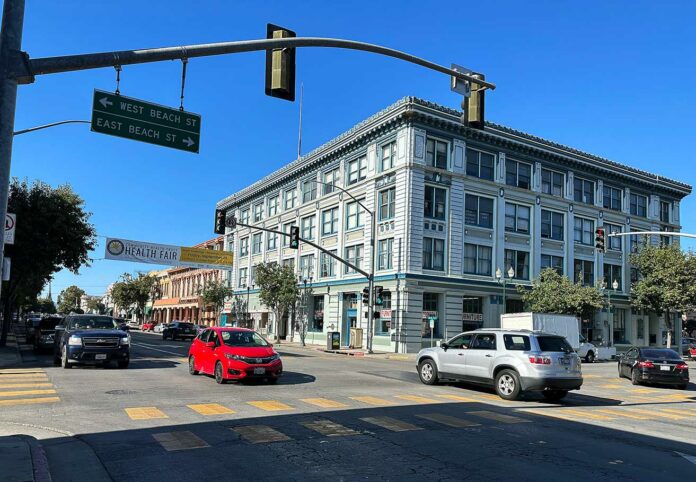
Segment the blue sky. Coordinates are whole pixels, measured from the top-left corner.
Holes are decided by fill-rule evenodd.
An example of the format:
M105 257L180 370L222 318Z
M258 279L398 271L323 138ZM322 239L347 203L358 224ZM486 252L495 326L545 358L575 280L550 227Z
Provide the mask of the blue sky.
M692 60L696 45L692 21L696 14L694 2L595 1L483 2L351 1L130 1L27 1L23 47L32 57L263 38L267 21L289 27L302 36L321 36L360 40L396 48L445 65L456 63L485 73L499 88L487 96L487 119L659 174L695 185L693 113L696 96L696 65ZM43 180L53 185L68 183L83 197L99 234L187 246L211 238L215 202L293 160L297 149L298 105L263 95L264 54L259 52L191 60L188 67L185 108L202 115L201 153L196 155L92 133L86 125L68 125L16 137L11 175ZM304 154L405 95L416 95L457 109L461 99L449 91L448 77L396 60L359 52L304 48L297 53L298 77L305 89L303 148ZM93 89L114 90L116 77L113 68L38 77L34 84L20 87L15 128L19 129L65 119L89 119ZM179 101L181 65L180 61L123 67L121 94L176 107ZM53 294L75 283L91 294L99 294L123 272L154 267L104 260L102 237L92 267L83 268L79 277L61 271L53 282ZM682 204L683 230L696 233L693 195Z

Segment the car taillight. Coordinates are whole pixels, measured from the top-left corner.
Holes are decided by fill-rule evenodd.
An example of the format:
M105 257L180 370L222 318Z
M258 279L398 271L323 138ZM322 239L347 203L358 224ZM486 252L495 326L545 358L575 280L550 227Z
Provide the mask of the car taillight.
M682 362L676 365L675 369L682 370L688 370L688 368L689 368L687 364Z
M551 365L551 358L546 356L529 356L529 359L530 363L535 364Z
M653 362L649 361L643 361L638 363L638 366L642 368L654 368L654 366Z

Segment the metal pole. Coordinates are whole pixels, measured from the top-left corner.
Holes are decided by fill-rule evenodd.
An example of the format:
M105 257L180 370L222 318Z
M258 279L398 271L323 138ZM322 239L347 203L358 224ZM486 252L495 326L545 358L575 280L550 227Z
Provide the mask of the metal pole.
M25 0L5 0L0 31L0 218L3 224L6 217L9 191L9 185L16 104L18 82L11 73L13 56L21 50L21 45L25 4ZM0 346L4 346L9 325L10 319L3 321L3 327L0 337ZM0 229L0 266L3 266L4 248L4 229Z
M368 322L367 345L368 353L372 353L373 330L374 314L374 303L375 299L374 292L374 280L376 252L376 217L373 211L371 214L371 229L370 244L371 248L370 265L370 273L368 281L369 292L368 313Z
M507 282L505 278L505 273L503 273L502 283L503 285L503 308L502 310L503 314L506 314L506 286Z

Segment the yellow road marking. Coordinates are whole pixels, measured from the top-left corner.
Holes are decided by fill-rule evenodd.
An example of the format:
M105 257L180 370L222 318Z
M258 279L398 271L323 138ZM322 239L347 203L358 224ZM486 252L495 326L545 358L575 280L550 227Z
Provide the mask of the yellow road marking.
M41 389L39 390L30 390L8 391L0 391L0 397L9 397L31 395L36 395L55 394L57 390L51 389Z
M605 409L596 409L597 412L599 412L610 415L628 418L640 420L648 420L649 417L641 415L632 414L626 410L622 410L616 409L617 410Z
M631 411L655 417L665 418L673 420L681 420L689 418L682 415L678 415L674 414L658 412L657 410L647 410L635 408L631 408Z
M468 411L467 414L473 415L484 418L505 423L522 423L531 422L531 420L490 411Z
M474 402L478 401L472 398L451 394L444 394L442 395L436 395L437 397L445 399L458 401L467 402Z
M9 380L20 380L37 379L41 379L48 380L47 374L35 373L15 373L11 374L0 375L0 380L4 381Z
M689 413L685 413L685 411L683 410L677 409L663 408L658 409L662 412L666 412L670 414L674 414L678 416L682 416L685 418L689 418L690 414L692 417L693 415Z
M475 396L479 398L484 398L482 399L497 401L501 402L505 402L507 401L503 399L496 395L484 393L476 393Z
M633 393L645 394L648 393L656 393L660 392L659 390L646 388L643 388L639 389L631 389L630 391Z
M423 430L423 428L418 426L389 417L366 417L360 419L368 423L382 427L391 431L397 432L419 430Z
M531 413L537 415L547 417L551 417L571 421L576 422L582 416L572 415L566 415L558 411L538 410L533 410L525 409L522 413Z
M432 414L419 414L415 416L448 426L456 428L470 427L475 426L481 425L475 422L451 416L443 414L434 413Z
M132 408L126 408L125 411L129 417L133 420L162 419L169 417L161 411L155 407L134 407Z
M284 403L272 400L266 401L256 401L246 402L248 404L265 411L272 411L293 410L294 408Z
M443 403L438 400L437 400L416 395L396 395L395 398L398 398L404 400L416 402L421 403Z
M572 415L581 418L596 420L612 420L615 418L609 416L590 413L586 411L574 410L566 409L562 409L563 413Z
M358 397L350 397L351 399L365 403L370 405L379 406L390 406L395 405L395 402L375 397L369 396L360 396Z
M47 387L51 387L54 385L51 383L0 383L0 390L7 388L32 388Z
M38 373L43 374L46 372L45 371L41 369L29 368L25 368L23 369L4 369L0 370L0 375L11 374Z
M315 420L317 421L306 422L302 422L302 425L323 435L331 437L342 436L356 435L359 433L349 428L329 420Z
M231 414L235 413L235 411L221 405L214 403L208 404L191 404L187 406L198 413L202 415L212 415Z
M285 441L291 440L291 438L284 434L268 426L262 425L251 425L247 426L241 426L232 428L232 430L238 433L244 439L251 443L263 443Z
M308 398L306 399L301 399L303 402L323 408L340 408L347 407L347 405L336 401L324 398Z
M29 404L50 403L61 401L59 397L36 397L38 398L20 399L0 400L0 406L23 405Z
M622 385L612 384L602 384L604 385L599 385L600 388L611 389L623 388L622 387Z
M166 451L175 451L209 447L209 445L202 439L190 431L177 431L173 432L157 433L152 435L162 446Z

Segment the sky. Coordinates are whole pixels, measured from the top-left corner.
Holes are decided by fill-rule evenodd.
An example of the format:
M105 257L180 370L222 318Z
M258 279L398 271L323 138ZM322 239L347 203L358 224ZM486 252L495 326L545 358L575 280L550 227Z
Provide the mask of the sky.
M264 38L267 22L285 26L301 36L341 38L381 44L448 66L455 63L483 73L498 87L486 97L486 119L642 169L696 186L694 116L696 100L696 38L693 34L694 1L544 1L428 2L407 0L371 1L188 1L178 0L62 1L28 0L25 15L23 48L32 58L96 52ZM15 137L11 176L41 180L55 186L67 183L83 198L99 237L91 266L82 268L78 276L62 271L54 275L52 296L74 283L90 294L101 294L121 273L153 269L157 266L104 260L104 236L188 246L212 238L215 203L296 158L299 104L264 96L264 52L191 59L188 65L184 109L202 115L200 154L192 154L91 132L86 124L65 125ZM297 51L297 81L304 84L302 153L308 152L404 96L413 95L459 109L460 96L450 91L448 76L397 60L363 52L318 48ZM38 76L35 83L19 87L15 130L67 119L89 119L93 89L115 91L114 68ZM180 60L123 67L120 89L122 94L174 107L179 105L181 64ZM683 231L696 233L694 194L681 203Z

